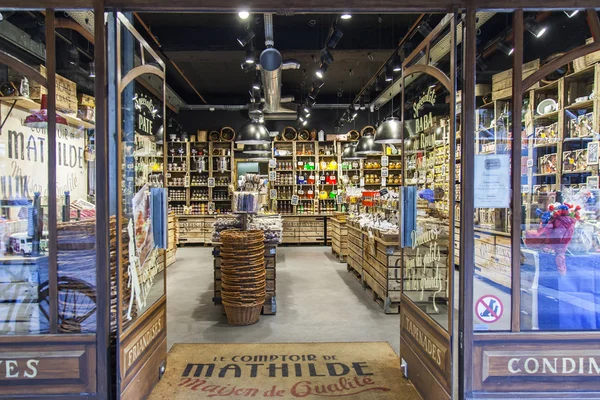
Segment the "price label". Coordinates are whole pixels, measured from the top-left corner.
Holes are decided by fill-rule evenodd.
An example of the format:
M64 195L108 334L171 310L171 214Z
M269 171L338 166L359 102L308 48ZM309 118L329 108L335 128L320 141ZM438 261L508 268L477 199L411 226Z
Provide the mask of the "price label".
M184 178L184 186L186 187L190 187L190 176L188 175L187 174Z
M277 190L275 189L270 189L270 199L277 199Z
M209 188L214 188L215 186L215 178L211 178L213 177L209 178L208 179L207 184Z
M270 171L269 174L269 181L276 181L277 175L276 171Z
M387 185L387 178L383 177L381 180L381 185L382 187L386 187Z
M291 200L291 205L296 206L298 205L299 201L299 197L296 195L292 195Z
M382 156L381 159L381 166L384 167L388 167L389 163L389 157L387 156Z
M338 205L343 204L343 195L341 193L336 196L336 202Z
M276 168L276 158L275 160L274 158L269 160L269 168Z
M381 173L381 177L383 178L387 178L389 175L389 171L387 167L383 167L385 168L382 168Z

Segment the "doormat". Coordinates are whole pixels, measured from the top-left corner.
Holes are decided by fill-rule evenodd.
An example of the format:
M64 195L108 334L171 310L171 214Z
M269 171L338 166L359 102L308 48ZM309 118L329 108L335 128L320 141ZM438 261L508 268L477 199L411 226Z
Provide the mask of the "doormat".
M347 343L238 344L175 344L168 355L166 373L150 395L150 400L167 399L171 400L188 399L243 399L252 398L305 399L342 398L368 400L390 399L403 400L421 400L414 386L401 375L399 358L387 342L354 342Z

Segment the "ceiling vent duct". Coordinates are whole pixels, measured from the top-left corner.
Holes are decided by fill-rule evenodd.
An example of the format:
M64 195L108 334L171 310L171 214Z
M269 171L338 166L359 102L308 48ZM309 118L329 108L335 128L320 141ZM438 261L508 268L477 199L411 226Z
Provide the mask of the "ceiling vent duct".
M300 69L300 62L293 60L283 60L280 52L273 47L274 43L273 38L273 27L272 14L265 14L265 44L267 47L261 54L259 58L259 68L261 72L262 81L264 96L264 107L265 119L296 119L297 111L295 108L287 108L282 105L281 89L282 81L282 71L289 69Z

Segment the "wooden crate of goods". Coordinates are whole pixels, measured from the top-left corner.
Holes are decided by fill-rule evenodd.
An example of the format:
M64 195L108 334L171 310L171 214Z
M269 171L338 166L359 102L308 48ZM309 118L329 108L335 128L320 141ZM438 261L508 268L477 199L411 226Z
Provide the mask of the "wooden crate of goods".
M590 66L596 63L600 62L600 51L595 51L597 52L590 53L584 56L578 58L573 61L574 72L578 72L585 69ZM591 43L595 40L592 38L586 39L586 45Z
M494 75L492 76L492 100L506 99L512 97L512 76L513 72L511 68L507 70ZM540 60L537 59L530 62L523 64L522 71L522 75L523 79L531 75L540 68ZM535 83L530 89L539 87L539 83Z
M339 257L340 261L343 262L348 254L348 233L345 220L344 223L336 218L332 218L330 221L331 228L332 248L332 252Z

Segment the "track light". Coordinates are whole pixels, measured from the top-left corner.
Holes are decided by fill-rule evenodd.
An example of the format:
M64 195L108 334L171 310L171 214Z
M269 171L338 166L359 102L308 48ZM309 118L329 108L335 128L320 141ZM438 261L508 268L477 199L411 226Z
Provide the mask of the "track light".
M393 73L392 68L388 63L385 68L385 81L388 82L392 81L393 79Z
M309 98L314 99L312 100L316 99L316 98L320 91L320 88L318 88L312 87L309 93Z
M257 72L255 72L254 79L253 78L252 88L255 90L260 90L261 86L261 82L259 73Z
M244 47L255 37L255 33L251 30L248 30L245 34L237 38L238 43L243 47Z
M321 89L323 87L324 83L325 82L320 79L315 79L312 84L312 88L317 89Z
M328 64L321 62L316 72L316 76L320 79L322 79L324 76L328 68Z
M353 120L358 116L358 112L355 111L352 115L352 120Z
M254 64L255 62L255 51L253 41L251 41L246 51L246 56L245 60L246 64Z
M512 55L514 51L514 47L504 40L502 40L497 43L497 45L498 49L505 53L505 54L509 56Z
M328 41L327 42L327 47L331 48L335 48L343 35L343 33L339 29L335 28Z
M321 52L321 59L328 64L329 64L333 63L334 59L331 53L328 48L323 48Z
M244 20L248 18L250 14L249 13L247 10L243 10L238 13L239 18Z
M533 20L530 19L525 22L526 29L537 38L540 38L546 32L547 28L545 27L540 26L538 23Z
M304 120L302 123L303 126L306 126L308 122L307 120Z
M347 20L352 18L352 15L349 13L345 13L341 14L340 18L344 20Z
M303 107L303 110L305 114L310 114L311 107L307 104L306 103Z
M240 65L241 69L246 73L251 71L254 70L255 66L254 64L249 64L244 61Z
M402 65L400 57L396 52L393 58L393 70L394 72L398 72L401 71L402 67Z
M313 98L310 98L310 95L308 99L307 99L306 103L312 107L316 102L317 101Z
M432 29L427 22L423 22L417 27L417 31L422 34L425 38L426 37L432 32Z
M575 16L579 11L580 10L575 10L573 11L564 11L564 13L569 17L567 18L571 18Z

